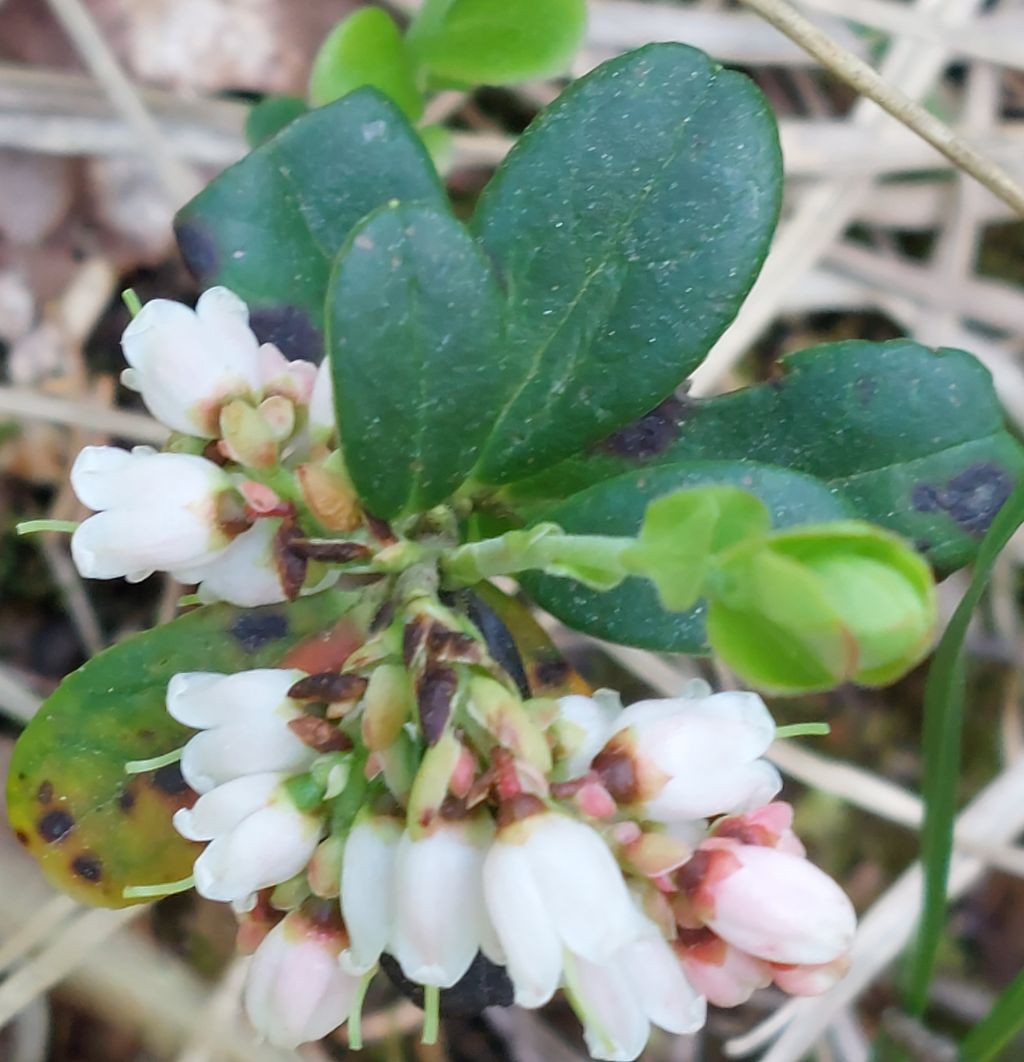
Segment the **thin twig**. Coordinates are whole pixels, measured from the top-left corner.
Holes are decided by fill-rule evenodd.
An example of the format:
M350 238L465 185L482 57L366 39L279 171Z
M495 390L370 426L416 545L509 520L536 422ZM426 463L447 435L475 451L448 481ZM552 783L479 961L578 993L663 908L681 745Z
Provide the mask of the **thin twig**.
M83 428L113 436L121 436L135 441L162 445L167 439L169 431L148 415L103 407L42 394L29 388L0 386L0 416L39 420Z
M1024 218L1024 190L1006 171L962 140L947 125L886 81L869 65L828 37L784 0L742 0L806 50L840 78L868 97L946 156L956 165L974 177Z
M91 15L80 0L48 0L49 5L71 39L83 60L106 91L111 102L137 134L141 145L152 160L156 172L169 196L177 204L183 203L196 194L201 185L198 177L171 152L157 124L140 98L138 92L124 72L114 53L97 28Z

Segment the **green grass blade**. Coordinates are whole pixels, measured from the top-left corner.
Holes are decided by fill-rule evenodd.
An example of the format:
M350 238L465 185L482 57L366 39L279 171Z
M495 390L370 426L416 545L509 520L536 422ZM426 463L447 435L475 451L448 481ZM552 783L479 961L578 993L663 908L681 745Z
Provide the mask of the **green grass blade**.
M905 1004L910 1012L919 1015L924 1011L946 914L946 894L960 765L960 748L964 714L965 671L963 645L970 619L986 587L994 563L1015 530L1024 522L1024 484L1018 486L999 512L979 548L969 588L938 643L925 692L923 736L924 775L921 792L925 806L920 855L924 871L924 891L921 921L905 972Z
M997 1058L1024 1029L1024 970L1023 969L996 1001L989 1013L963 1040L960 1049L960 1058L965 1062L988 1062Z

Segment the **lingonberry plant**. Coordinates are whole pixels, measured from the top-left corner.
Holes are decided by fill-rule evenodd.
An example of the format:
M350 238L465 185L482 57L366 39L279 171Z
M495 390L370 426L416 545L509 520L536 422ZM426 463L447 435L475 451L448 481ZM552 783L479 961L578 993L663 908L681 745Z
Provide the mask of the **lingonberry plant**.
M982 369L969 354L902 343L843 342L792 355L772 382L700 402L675 393L735 315L763 260L779 211L780 162L775 123L753 83L679 44L650 46L602 65L542 112L497 172L468 227L453 217L423 144L397 106L365 87L296 118L204 190L178 217L180 249L205 290L194 309L158 299L139 308L124 334L125 380L172 433L165 451L87 447L70 478L90 516L73 531L71 553L85 577L136 580L160 570L197 587L182 618L113 647L67 678L23 735L10 774L12 824L53 878L83 901L119 906L190 888L236 909L242 948L254 952L245 1000L256 1029L283 1047L320 1037L347 1021L354 1045L367 984L381 969L424 1004L429 1041L444 1007L541 1006L563 988L581 1020L594 1058L635 1059L654 1025L682 1034L703 1024L706 1004L734 1006L771 981L791 994L819 993L841 978L856 919L840 887L806 859L766 751L780 731L758 694L691 686L675 698L622 705L615 691L589 689L557 653L523 603L491 582L511 575L529 597L572 628L621 643L672 652L716 653L751 687L777 695L896 680L928 652L936 620L933 575L965 564L1024 466Z

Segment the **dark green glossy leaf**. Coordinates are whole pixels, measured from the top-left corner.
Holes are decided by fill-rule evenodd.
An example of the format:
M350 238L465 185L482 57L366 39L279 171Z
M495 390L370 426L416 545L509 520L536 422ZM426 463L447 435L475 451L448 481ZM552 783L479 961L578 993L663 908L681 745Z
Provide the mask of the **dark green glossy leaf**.
M309 108L305 101L297 97L283 95L267 97L253 105L246 119L245 132L247 140L251 148L256 148L277 134L293 121L308 112Z
M309 91L311 103L318 106L334 101L362 86L373 86L394 101L411 120L416 121L423 112L423 98L417 87L414 63L398 28L391 16L381 8L371 6L359 9L340 22L328 35L317 54L311 74Z
M912 1014L923 1015L929 996L929 989L946 920L948 876L952 852L961 762L961 745L965 712L966 669L963 644L974 612L979 605L997 559L1015 532L1024 522L1024 484L1019 485L999 511L979 547L969 587L948 624L935 651L926 686L922 738L924 765L921 792L925 811L920 836L920 857L924 872L922 911L915 940L909 953L904 979L906 1007Z
M409 44L421 64L437 77L465 84L503 84L564 73L581 43L586 19L585 0L442 0L426 4L410 31Z
M626 474L588 489L545 513L543 519L555 521L569 533L590 534L635 535L641 526L648 502L677 490L708 485L730 485L746 490L760 498L771 511L773 526L782 527L847 518L851 512L839 497L811 477L750 462L695 461ZM668 612L660 605L655 587L645 579L632 577L610 592L598 593L571 581L550 576L527 574L521 578L530 595L542 606L574 629L608 640L661 651L706 652L703 602L689 612Z
M323 351L322 320L327 281L334 258L356 223L390 199L446 204L446 199L423 143L394 104L372 88L363 88L291 122L278 134L222 174L180 211L174 223L183 258L202 285L224 284L249 303L255 329L262 339L275 343L290 356L320 360Z
M173 812L195 800L175 765L132 776L125 775L125 763L160 756L182 745L191 733L168 716L165 707L166 685L177 671L234 671L282 664L316 670L328 660L339 663L361 642L365 622L354 595L329 592L289 604L242 611L224 604L203 608L110 648L67 677L41 708L17 743L9 772L7 796L10 820L18 838L39 861L50 880L82 902L113 907L128 905L121 892L125 887L176 881L188 876L199 847L182 839L170 825ZM313 637L331 629L330 638Z
M501 412L476 476L499 484L519 479L577 451L645 411L669 394L700 361L733 317L761 266L778 214L781 166L775 122L761 94L746 76L721 69L700 52L678 44L658 44L610 61L571 86L522 136L483 195L474 224L504 278L510 298L510 353L518 367L519 385Z
M1007 431L988 371L970 354L954 350L934 351L904 339L885 343L849 341L812 348L782 359L782 374L771 382L707 400L669 402L584 454L508 490L513 506L526 513L623 471L698 458L748 459L812 474L842 495L856 514L906 536L940 569L956 569L975 555L982 535L1024 469L1024 451Z
M478 245L452 216L422 206L383 207L358 228L338 258L328 294L328 344L334 372L335 396L347 466L356 487L372 512L386 519L435 506L460 486L478 458L481 445L512 383L502 343L502 296Z

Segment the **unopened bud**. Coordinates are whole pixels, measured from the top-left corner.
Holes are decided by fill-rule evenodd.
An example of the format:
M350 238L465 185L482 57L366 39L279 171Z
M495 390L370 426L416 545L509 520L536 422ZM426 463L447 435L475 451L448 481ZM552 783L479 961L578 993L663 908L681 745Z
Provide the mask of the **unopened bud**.
M278 459L278 441L272 429L259 411L245 401L236 399L223 407L220 414L221 446L226 455L243 465L258 468L269 468L274 466Z
M500 745L546 774L552 769L551 751L544 733L535 725L519 696L491 678L476 675L470 682L468 700L469 715L489 732Z
M344 844L341 837L329 837L318 846L307 868L308 882L313 895L326 899L336 898L340 892L340 881Z
M362 721L362 736L367 748L373 751L379 751L389 748L398 738L405 723L410 719L415 702L411 676L403 666L396 664L383 664L373 671L365 691Z
M269 432L277 442L284 442L293 434L296 422L295 407L289 399L281 395L274 395L264 400L259 406L258 411L268 428Z
M352 532L360 526L362 517L357 495L346 477L324 463L299 465L297 472L304 500L313 514L324 527L335 531Z
M447 731L434 746L428 749L423 757L416 775L408 801L408 828L412 837L423 836L438 816L441 808L449 794L451 781L461 763L463 747L451 732Z

